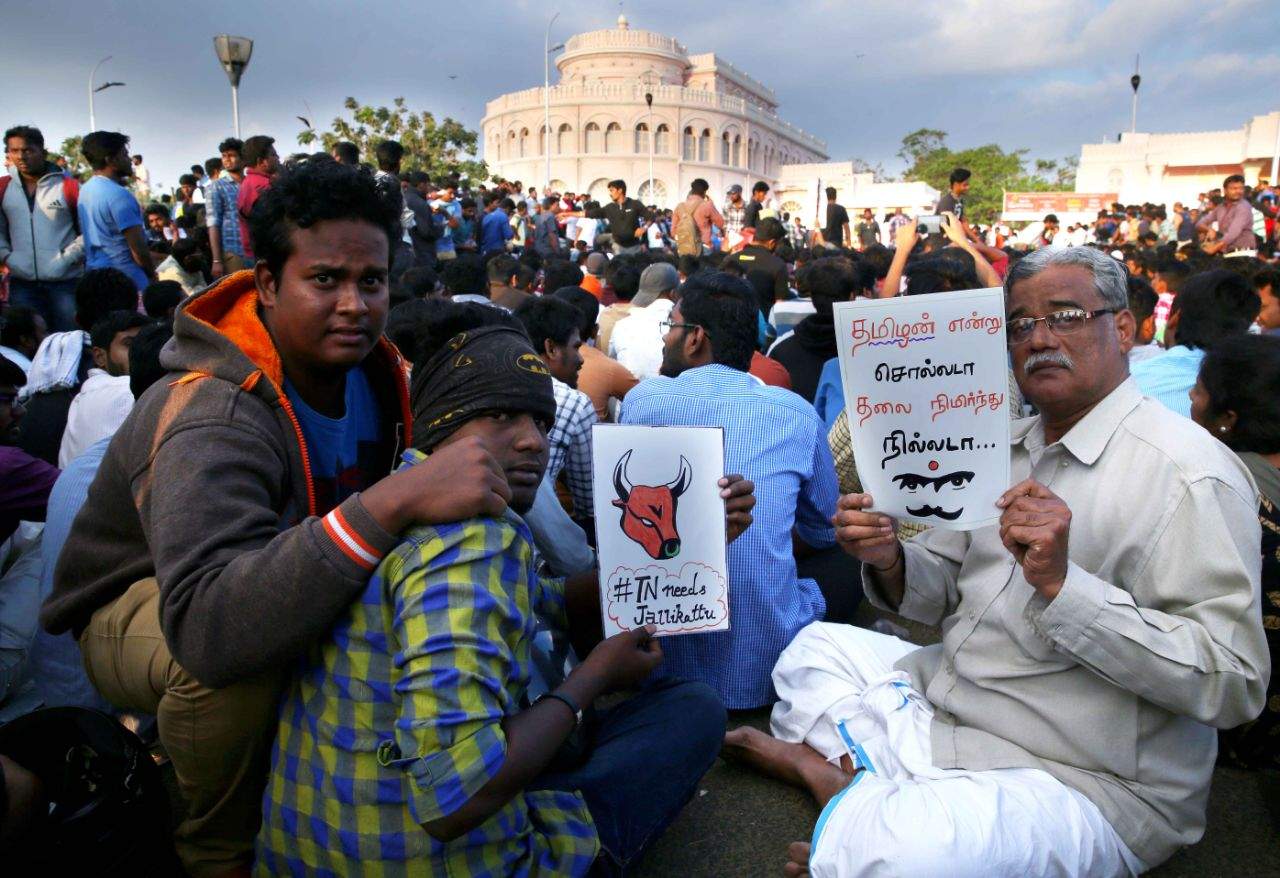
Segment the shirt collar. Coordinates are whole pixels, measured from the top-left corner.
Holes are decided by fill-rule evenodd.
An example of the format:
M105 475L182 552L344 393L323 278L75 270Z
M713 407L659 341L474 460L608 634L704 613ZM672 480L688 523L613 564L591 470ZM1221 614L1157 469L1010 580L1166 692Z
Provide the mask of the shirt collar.
M1142 395L1131 376L1120 384L1067 432L1058 442L1080 462L1089 465L1095 463L1122 422L1142 400ZM1030 452L1044 449L1043 415L1023 420L1013 427L1013 444L1024 444Z

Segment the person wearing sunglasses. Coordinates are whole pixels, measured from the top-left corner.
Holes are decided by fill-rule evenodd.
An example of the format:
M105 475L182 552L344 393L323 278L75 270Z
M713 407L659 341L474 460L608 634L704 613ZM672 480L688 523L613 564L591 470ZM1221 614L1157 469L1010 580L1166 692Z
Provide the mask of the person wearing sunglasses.
M726 752L804 786L826 808L812 843L791 846L792 872L855 874L860 864L891 863L907 874L1138 874L1202 837L1218 728L1232 728L1257 716L1264 704L1270 662L1261 619L1258 494L1239 458L1194 423L1141 394L1128 372L1135 328L1123 264L1090 247L1040 249L1014 264L1005 282L1008 343L1016 380L1039 414L1011 426L1011 486L997 502L1000 524L965 532L935 528L903 543L866 493L842 496L835 519L837 541L862 563L862 587L873 606L943 630L943 643L924 647L853 626L818 623L801 630L772 671L780 700L772 715L773 738L753 729L734 729L726 738ZM942 454L938 471L947 473L964 458Z

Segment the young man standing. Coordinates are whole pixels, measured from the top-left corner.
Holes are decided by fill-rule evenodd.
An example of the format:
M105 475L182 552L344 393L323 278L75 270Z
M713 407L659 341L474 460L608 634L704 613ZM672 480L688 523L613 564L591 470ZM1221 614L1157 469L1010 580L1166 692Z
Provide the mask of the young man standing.
M240 226L240 241L248 267L253 265L254 257L250 239L248 222L254 205L264 192L270 187L272 179L280 170L280 161L274 146L274 138L263 135L247 138L243 145L241 157L245 171L237 195L237 210Z
M735 184L726 191L726 205L723 215L723 241L722 248L726 251L731 250L740 240L745 223L746 203L742 197L743 189L741 185Z
M241 159L243 144L238 138L227 138L218 146L221 157L222 172L211 182L206 216L211 252L211 274L214 280L247 268L242 240L238 209L239 188L243 177Z
M862 217L855 230L857 234L859 243L858 250L865 250L870 246L880 242L881 231L880 226L875 220L873 211L869 208L865 208L862 213Z
M624 180L619 179L609 182L608 187L610 202L601 209L586 212L587 218L608 220L609 231L612 235L614 255L639 255L644 251L645 212L643 204L638 200L627 197L627 186Z
M849 216L845 207L837 202L837 190L833 187L827 187L825 191L827 202L826 220L822 233L825 244L828 248L835 249L851 247L852 241L849 228Z
M446 182L439 191L436 199L431 202L431 206L435 212L438 224L439 237L436 242L436 257L439 263L455 259L457 255L453 235L453 231L459 227L462 216L461 206L456 198L456 186L451 182Z
M154 714L189 810L176 831L177 851L187 872L196 877L242 873L250 864L282 678L360 594L377 563L410 524L454 521L480 514L500 515L510 494L502 474L478 442L460 444L403 473L388 474L410 433L403 360L384 340L391 247L399 237L399 200L364 171L330 162L309 162L281 175L258 203L250 224L259 257L253 272L234 275L184 302L175 319L175 336L162 361L174 373L142 396L110 446L58 562L53 592L42 609L41 624L52 634L70 630L79 640L90 677L102 695L118 707Z
M7 266L11 306L25 305L36 309L54 332L75 329L74 287L84 268L84 245L80 233L76 206L80 187L79 182L48 161L42 133L34 127L18 126L5 132L7 176L0 180L0 265Z
M87 269L114 268L122 272L132 280L139 291L154 279L154 270L144 234L142 214L137 201L121 181L128 180L133 170L128 151L128 137L115 132L97 131L86 135L82 142L82 153L94 171L94 176L82 188L78 204L79 222L84 238Z
M745 208L743 220L743 228L757 229L761 218L761 214L770 189L768 183L764 181L757 181L752 188L751 199Z
M940 197L935 213L940 214L951 212L961 223L967 237L973 241L978 242L977 234L970 227L965 212L964 198L970 187L971 171L965 168L954 168L949 177L949 190Z

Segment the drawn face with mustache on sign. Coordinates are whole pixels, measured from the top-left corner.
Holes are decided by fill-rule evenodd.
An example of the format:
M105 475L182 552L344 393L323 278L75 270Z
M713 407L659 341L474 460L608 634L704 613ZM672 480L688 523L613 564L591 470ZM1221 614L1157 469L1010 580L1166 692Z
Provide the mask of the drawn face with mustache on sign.
M937 476L922 475L913 473L902 473L892 477L892 481L898 483L899 487L913 497L919 495L928 496L927 491L930 487L940 501L944 496L955 499L955 495L963 491L974 478L975 473L971 471L957 471ZM964 513L964 506L952 509L926 503L916 507L907 505L906 512L915 517L936 517L948 521L955 521Z

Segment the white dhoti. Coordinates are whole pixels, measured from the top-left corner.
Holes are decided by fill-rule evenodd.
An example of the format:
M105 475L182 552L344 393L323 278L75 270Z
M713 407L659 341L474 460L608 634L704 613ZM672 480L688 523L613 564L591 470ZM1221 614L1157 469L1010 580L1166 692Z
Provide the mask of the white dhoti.
M772 711L772 734L783 741L807 743L834 764L847 754L862 772L822 810L813 834L809 870L815 878L898 875L905 876L1106 876L1138 874L1145 868L1090 800L1042 770L1021 768L980 771L940 769L932 765L930 735L933 708L903 672L892 670L895 661L918 647L899 639L847 625L815 623L803 629L781 655L772 674L780 701Z

